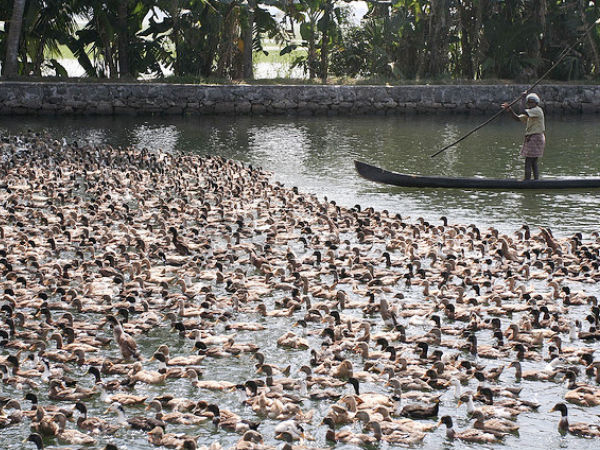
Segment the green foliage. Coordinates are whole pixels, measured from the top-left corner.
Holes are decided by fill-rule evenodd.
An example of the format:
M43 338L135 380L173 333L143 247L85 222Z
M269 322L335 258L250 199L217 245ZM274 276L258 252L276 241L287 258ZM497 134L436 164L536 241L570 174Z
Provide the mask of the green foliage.
M390 65L390 57L385 50L385 43L380 37L384 34L380 32L378 24L374 21L371 21L363 27L352 27L344 33L343 39L339 46L334 51L331 64L332 73L337 76L363 77L380 76L391 77L393 74L392 65Z
M600 16L600 3L577 0L435 0L393 0L388 3L368 1L368 12L359 24L348 24L348 7L354 0L105 0L26 0L18 56L21 76L39 77L43 74L66 77L66 71L60 63L61 53L67 47L89 77L163 78L169 72L176 76L208 79L218 75L224 79L239 76L243 49L250 44L254 53L281 59L303 69L309 77L325 79L328 75L369 79L406 80L460 78L466 74L476 79L496 78L518 80L533 80L550 68L562 55L563 50L578 40L583 30ZM597 26L549 75L555 80L600 79L600 26ZM0 0L0 20L6 27L0 31L0 58L5 58L7 31L14 0ZM267 51L264 45L266 39L277 44L277 51ZM246 43L250 26L252 43ZM282 13L273 16L274 7Z

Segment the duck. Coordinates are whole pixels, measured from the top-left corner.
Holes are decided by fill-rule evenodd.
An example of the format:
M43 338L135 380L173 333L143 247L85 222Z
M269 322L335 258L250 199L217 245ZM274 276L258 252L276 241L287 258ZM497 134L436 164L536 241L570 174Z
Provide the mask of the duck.
M185 425L199 425L207 421L207 417L189 413L180 412L175 410L165 414L163 411L162 403L157 400L153 400L147 404L146 411L153 409L157 412L156 417L161 420L167 423L173 423ZM173 408L177 410L177 407Z
M197 437L194 437L180 434L178 435L171 433L165 433L163 428L158 426L148 431L148 441L155 446L163 446L169 448L173 448L181 450L197 450Z
M418 391L429 392L434 391L430 384L423 380L417 378L407 377L401 379L396 377L392 377L386 382L385 386L391 386L395 396L399 398L402 394L402 390L413 391Z
M234 450L266 450L263 437L260 433L254 430L247 430L240 439L235 445Z
M468 442L483 444L495 443L499 442L499 438L495 435L478 429L472 428L459 431L454 430L452 418L447 415L440 417L439 425L444 424L446 427L446 437L451 440L457 439Z
M123 380L119 379L115 379L108 381L103 381L102 378L101 373L99 368L95 366L89 366L87 373L94 376L94 381L95 385L99 390L110 391L127 388L131 387L131 383L129 379Z
M526 371L522 371L521 364L519 361L513 361L509 364L508 368L515 367L515 378L519 380L523 379L533 381L552 381L556 377L559 372L558 370L545 371L532 370Z
M474 420L473 428L481 430L496 435L500 434L500 437L505 434L510 433L518 433L520 427L513 421L500 418L491 418L486 420L484 413L480 410L474 410L470 418Z
M141 362L137 361L132 364L128 377L132 382L139 382L147 384L163 384L167 377L167 373L162 373L155 371L144 370Z
M209 404L202 400L196 401L188 397L175 397L170 394L165 394L155 397L153 400L160 402L162 407L168 409L181 412L189 412L197 410L199 408L204 408Z
M561 414L561 418L558 425L558 430L560 434L564 435L568 433L582 437L600 437L600 427L597 425L585 423L576 423L570 424L568 418L568 411L567 406L563 403L556 403L550 411L551 412L559 411Z
M411 432L407 432L395 429L387 429L385 434L382 434L382 427L381 422L372 420L366 424L366 428L372 430L374 439L378 442L384 441L392 445L413 446L422 442L425 437L424 433L415 431Z
M37 449L38 450L44 450L45 448L42 436L38 433L31 433L28 437L24 442L32 442L36 445Z
M167 366L196 366L202 363L205 358L205 355L196 355L176 356L174 357L170 356L170 350L167 344L162 344L153 355L151 359L156 359L163 363ZM163 357L161 359L160 356L162 353Z
M212 415L213 424L218 427L239 433L243 433L251 429L255 430L259 427L259 422L253 422L242 418L229 410L219 408L219 406L213 403L206 406L206 411L211 413Z
M497 405L504 409L516 411L520 413L535 411L541 406L538 402L517 398L504 397L495 404L494 393L490 388L481 386L477 388L476 396L487 405L492 406Z
M148 396L137 395L128 393L115 393L111 395L108 394L104 386L101 384L97 386L101 394L100 399L106 403L112 404L113 403L117 403L123 406L127 406L138 405L144 403L148 398Z
M371 409L377 406L386 406L391 408L395 406L395 402L388 395L376 393L360 393L360 382L355 377L351 377L347 380L354 388L355 395L361 408L366 409Z
M114 340L118 345L124 360L127 361L133 359L141 359L141 355L136 342L133 337L124 331L122 325L114 315L108 315L106 319L108 323L112 324Z
M425 404L415 403L407 405L401 408L400 415L406 417L413 419L426 419L430 418L437 417L439 412L439 399L430 404Z
M77 427L95 434L103 433L108 434L112 434L120 428L120 425L110 423L105 420L98 417L88 417L88 413L87 406L82 402L76 402L73 408L77 410L82 414L77 420Z
M273 367L269 364L263 364L258 366L256 372L265 374L267 379L267 385L273 389L274 387L278 387L285 390L292 390L300 388L300 381L297 379L288 377L284 377L273 379L273 375L274 371Z
M526 344L530 347L542 347L544 340L544 335L543 331L533 332L529 335L522 333L521 332L519 325L515 323L511 323L505 333L509 340L514 341L520 342Z
M0 429L22 422L24 416L23 412L21 408L21 404L15 399L5 399L1 398L0 401ZM3 409L12 409L15 411L7 415Z
M274 430L276 435L276 439L281 439L284 437L281 435L285 434L293 440L305 439L305 435L304 428L295 420L289 419L281 422L276 425Z
M332 443L343 443L355 446L364 447L370 445L374 445L377 443L377 439L373 436L361 433L354 433L348 429L344 429L337 431L335 429L335 422L329 417L325 417L321 423L327 426L325 437L325 440Z
M52 379L49 384L48 398L52 400L65 401L79 401L88 399L95 395L96 391L93 387L92 389L76 388L65 388L60 380Z
M191 384L195 387L202 389L206 389L216 391L225 391L234 389L236 385L234 383L224 380L200 380L198 370L189 366L185 371L184 378L189 379Z
M366 426L373 421L378 422L384 434L388 434L388 432L398 432L407 433L424 437L423 433L430 432L436 429L436 425L422 422L406 418L394 418L390 415L390 411L384 407L378 407L370 412L365 410L358 411L354 417Z
M29 392L24 396L24 400L31 401L31 410L23 413L28 417L32 418L36 417L38 421L47 413L50 415L54 415L56 413L61 412L68 417L69 415L67 410L63 408L58 405L48 404L44 407L41 405L39 403L37 395L31 392Z
M66 424L67 418L61 413L59 413L54 416L54 420L58 423L59 428L56 436L59 441L69 444L82 445L92 445L96 443L96 441L93 437L74 429L66 429Z
M491 418L495 417L512 420L516 419L520 413L518 410L510 408L500 407L492 405L481 405L480 407L476 408L473 401L473 394L470 392L463 394L457 403L457 407L461 406L463 403L466 405L467 415L472 416L477 411L482 412L485 418Z
M157 427L166 428L166 423L160 419L156 418L141 416L135 416L126 418L125 411L122 405L117 402L113 402L106 411L106 413L111 412L115 412L117 415L117 422L119 425L128 426L134 429L141 430L149 432Z

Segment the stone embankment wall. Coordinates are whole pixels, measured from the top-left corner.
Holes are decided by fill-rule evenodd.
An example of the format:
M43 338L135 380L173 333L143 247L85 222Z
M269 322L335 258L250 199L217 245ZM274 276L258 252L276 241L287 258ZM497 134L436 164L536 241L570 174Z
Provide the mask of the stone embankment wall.
M262 114L312 115L395 114L445 112L465 112L485 114L498 111L500 103L516 98L528 86L510 85L360 86L214 85L62 83L0 82L0 114L90 114L107 115L130 114L218 114L239 115ZM549 113L600 113L600 86L544 85L534 89L542 98L544 110Z

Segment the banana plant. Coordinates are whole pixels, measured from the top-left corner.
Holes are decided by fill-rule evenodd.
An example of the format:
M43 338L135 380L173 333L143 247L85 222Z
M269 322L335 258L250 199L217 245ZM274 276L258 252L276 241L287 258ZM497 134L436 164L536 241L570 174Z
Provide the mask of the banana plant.
M299 24L299 32L302 39L302 46L306 48L307 55L298 57L293 64L294 67L302 67L312 80L318 76L325 81L329 70L329 53L334 45L342 40L342 28L347 21L347 15L341 3L333 0L298 0L287 4L284 10L287 16L295 23ZM283 49L282 55L295 49L297 45L290 45Z

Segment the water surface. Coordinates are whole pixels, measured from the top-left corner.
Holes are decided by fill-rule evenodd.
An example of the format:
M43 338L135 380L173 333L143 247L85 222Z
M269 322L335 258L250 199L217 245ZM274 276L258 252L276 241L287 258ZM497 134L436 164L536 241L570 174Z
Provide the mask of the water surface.
M524 224L548 226L557 234L564 235L581 232L587 235L598 229L599 192L574 191L562 192L527 191L516 192L460 190L406 189L375 184L357 177L352 160L357 159L400 172L434 175L522 178L523 161L517 156L524 128L506 117L496 121L459 145L432 159L429 155L464 134L483 120L480 116L410 116L403 117L297 118L276 117L102 118L91 117L73 118L3 118L0 128L15 133L29 129L47 131L60 140L78 140L161 149L171 152L179 151L233 158L271 171L275 180L347 206L358 204L401 214L409 222L421 217L437 224L443 214L453 223L476 224L482 229L492 226L510 234ZM559 383L523 382L522 398L539 401L542 405L539 412L519 415L520 437L509 435L502 444L484 446L446 441L442 429L427 435L422 448L477 448L538 449L557 448L596 449L599 441L560 436L556 431L558 413L547 413L553 404L562 400L566 387ZM547 150L540 167L544 176L596 177L599 171L598 146L600 132L596 116L586 117L548 117ZM292 365L294 375L301 365L309 363L307 351L286 351L277 347L275 341L291 324L284 318L269 319L267 331L257 333L241 332L235 337L238 342L256 342L270 361ZM203 365L206 379L226 379L240 383L255 376L254 362L245 355L235 361L214 359ZM257 419L246 409L240 408L239 398L231 393L197 392L184 380L169 382L169 392L177 396L201 397L229 408L250 419ZM194 351L165 327L137 338L143 353L148 355L162 343L168 343L174 355ZM237 434L218 432L209 423L194 430L200 445L217 440L227 447L235 444L239 438ZM121 448L139 450L149 448L144 432L120 430L111 440ZM459 429L468 426L463 405L459 409L449 390L442 398L441 412L459 419L456 425ZM8 449L34 448L20 443L29 431L26 422L21 426L1 430ZM330 403L311 404L317 413L308 431L316 437L315 445L326 447L323 428L317 425ZM592 421L600 412L600 407L582 408L570 405L571 421ZM97 399L89 404L91 415L110 417L102 412L107 406ZM266 420L260 429L272 445L274 421ZM513 369L506 369L500 379L501 384L516 385ZM150 397L164 393L161 385L138 389ZM573 284L572 289L585 289L588 294L600 295L596 286ZM574 318L586 313L588 306L570 309ZM169 432L190 432L190 428L169 425ZM92 376L79 378L81 386L92 387ZM408 295L423 300L420 289L413 289ZM19 397L19 392L10 387L3 395ZM319 346L320 338L310 337L311 347ZM546 289L545 283L532 282L532 288ZM276 298L267 298L267 309L271 310ZM540 366L524 362L523 371ZM509 361L486 362L489 368ZM366 383L364 391L378 387ZM128 408L130 414L143 412ZM503 330L509 323L503 318ZM41 403L48 402L42 393ZM349 448L340 444L335 449Z
M387 210L414 219L421 217L438 224L440 215L445 215L454 223L475 223L484 228L491 226L512 233L523 225L546 226L559 235L567 235L577 232L588 234L598 228L599 191L499 191L451 190L401 188L376 184L357 177L352 162L357 159L397 172L430 175L523 178L523 160L518 155L524 127L508 117L501 117L462 142L434 158L429 155L465 134L486 119L480 116L448 115L423 116L411 115L392 117L320 117L316 118L199 116L195 117L158 117L4 118L0 127L15 132L28 129L44 129L59 137L109 143L222 156L243 161L272 171L274 179L335 201L344 206L359 204ZM547 150L540 163L542 177L594 177L600 175L599 141L600 129L597 116L549 116L547 120Z

